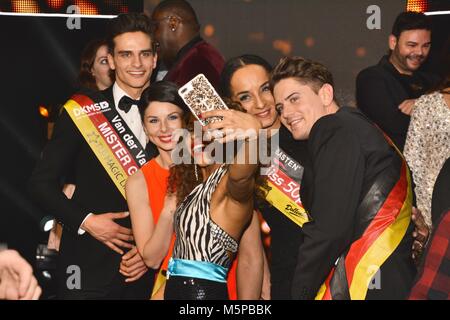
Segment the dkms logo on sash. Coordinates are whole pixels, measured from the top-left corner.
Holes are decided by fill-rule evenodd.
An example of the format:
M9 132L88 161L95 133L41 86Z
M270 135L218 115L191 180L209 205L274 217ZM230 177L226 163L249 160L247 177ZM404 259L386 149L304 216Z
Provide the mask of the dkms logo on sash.
M79 118L79 117L87 115L91 116L96 114L100 112L103 112L109 109L109 104L106 100L102 102L96 103L89 105L85 106L81 106L78 108L74 108L73 110L75 117Z

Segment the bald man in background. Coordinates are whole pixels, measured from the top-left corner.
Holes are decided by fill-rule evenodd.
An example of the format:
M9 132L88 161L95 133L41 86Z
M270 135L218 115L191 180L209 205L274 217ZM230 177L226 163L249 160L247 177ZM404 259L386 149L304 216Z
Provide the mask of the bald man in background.
M189 81L198 74L203 73L217 90L218 90L220 75L224 65L224 59L220 52L210 44L203 40L200 35L200 25L196 13L190 4L184 0L164 0L153 10L152 19L154 26L154 35L155 39L159 45L159 54L160 62L167 68L168 72L164 77L164 80L172 81L181 86Z

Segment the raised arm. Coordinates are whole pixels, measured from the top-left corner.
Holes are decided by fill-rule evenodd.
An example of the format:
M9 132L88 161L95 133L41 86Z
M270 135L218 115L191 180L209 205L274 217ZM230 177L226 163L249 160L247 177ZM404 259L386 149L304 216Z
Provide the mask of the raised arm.
M227 190L232 199L239 202L247 202L253 196L254 190L254 174L258 167L258 161L257 157L258 153L258 138L259 132L262 127L260 122L252 115L242 112L234 110L217 110L207 112L202 114L203 118L216 117L223 117L222 121L209 124L203 128L209 131L220 130L223 137L218 141L225 142L237 141L239 148L233 163L229 167Z

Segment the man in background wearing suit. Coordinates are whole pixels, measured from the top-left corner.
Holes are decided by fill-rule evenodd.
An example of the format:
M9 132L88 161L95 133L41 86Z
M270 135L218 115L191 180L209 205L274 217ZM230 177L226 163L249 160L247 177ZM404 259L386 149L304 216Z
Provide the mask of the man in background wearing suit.
M152 270L148 270L134 246L128 210L125 198L107 171L107 167L101 164L93 148L81 134L81 130L65 109L56 123L53 136L44 150L30 181L30 190L34 200L48 212L54 215L64 226L57 271L58 297L64 299L145 299L150 297L154 274ZM111 21L108 40L109 44L108 62L115 73L116 81L112 87L102 92L114 115L119 115L129 133L141 148L145 148L146 140L137 106L137 102L143 90L149 86L151 76L156 64L157 56L154 50L150 19L146 15L133 13L121 15ZM68 200L61 191L64 180L70 173L75 176L76 189L72 199ZM126 255L126 263L121 265L122 257L126 249L130 250ZM79 282L73 277L79 275Z

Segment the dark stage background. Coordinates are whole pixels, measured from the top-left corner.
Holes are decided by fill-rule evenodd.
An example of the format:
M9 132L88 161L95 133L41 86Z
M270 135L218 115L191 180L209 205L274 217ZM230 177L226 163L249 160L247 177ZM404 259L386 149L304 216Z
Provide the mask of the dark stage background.
M42 217L52 213L43 213L30 202L26 189L26 184L46 140L47 120L40 116L38 111L40 104L49 107L64 103L74 89L80 52L89 39L103 36L107 19L82 19L80 30L69 30L66 26L66 18L0 17L0 38L2 42L0 53L0 135L1 139L0 200L0 242L7 242L9 247L17 249L32 262L37 243L44 241L47 235L39 231L39 222ZM224 1L207 0L190 0L198 13L204 38L218 47L226 58L246 53L260 54L274 64L285 54L299 55L321 61L330 67L335 76L340 100L347 104L354 104L354 79L359 70L376 63L387 50L387 39L395 16L406 8L406 1L400 0L233 0ZM439 70L439 52L448 34L449 16L433 16L435 27L432 56L426 68ZM366 26L366 21L370 15L365 12L369 5L378 5L381 10L381 30L369 30ZM159 1L146 0L143 4L144 10L149 14Z
M39 106L56 107L67 99L73 91L78 70L80 52L85 44L92 38L104 35L106 19L82 19L82 30L67 30L65 18L45 18L0 16L0 32L2 41L1 58L1 67L0 132L2 148L1 156L0 205L1 214L0 225L0 242L7 242L10 247L19 249L26 257L31 258L36 250L36 242L43 239L43 235L38 232L39 222L43 215L30 201L26 189L26 184L41 150L45 143L47 134L47 120L39 115Z

